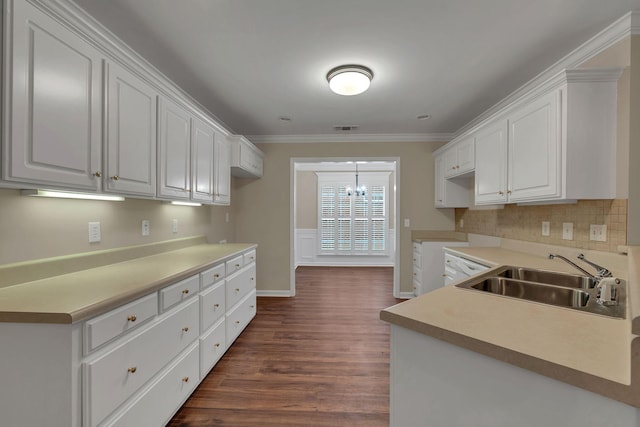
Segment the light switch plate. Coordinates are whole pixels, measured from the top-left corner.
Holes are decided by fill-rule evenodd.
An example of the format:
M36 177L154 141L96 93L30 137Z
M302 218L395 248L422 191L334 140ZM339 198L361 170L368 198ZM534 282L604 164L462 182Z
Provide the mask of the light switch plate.
M550 236L550 222L548 221L543 221L542 224L542 228L541 232L542 236Z
M593 241L597 241L606 242L607 240L607 227L605 224L601 225L591 224L590 227L590 240Z
M404 226L405 228L409 228L410 226L410 220L409 218L405 218L404 221Z
M101 233L100 222L88 222L88 227L89 243L97 243L101 241Z
M177 233L178 231L178 220L176 219L172 219L172 231L173 233Z
M562 239L565 240L573 240L573 223L563 223L563 228Z

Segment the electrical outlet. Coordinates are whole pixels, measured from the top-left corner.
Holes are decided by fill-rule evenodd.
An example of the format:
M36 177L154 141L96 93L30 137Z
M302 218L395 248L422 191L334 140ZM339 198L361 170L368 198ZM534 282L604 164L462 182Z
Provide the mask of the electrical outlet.
M172 219L172 231L173 233L177 233L178 231L178 220L176 219Z
M541 232L542 236L550 236L550 222L548 221L543 221L542 224L542 228Z
M142 231L141 229L142 236L149 236L150 232L150 221L148 220L142 220Z
M464 221L465 220L461 219L459 221L459 227L461 230L464 226Z
M97 243L101 241L101 233L100 222L88 222L88 227L89 243Z
M562 239L565 240L573 240L573 223L563 223L563 228Z
M605 225L601 225L591 224L590 227L590 240L595 241L597 241L606 242L607 238L607 226Z

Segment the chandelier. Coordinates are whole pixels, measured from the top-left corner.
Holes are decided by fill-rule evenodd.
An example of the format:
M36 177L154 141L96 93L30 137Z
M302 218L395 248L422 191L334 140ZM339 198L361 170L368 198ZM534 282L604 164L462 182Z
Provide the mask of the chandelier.
M358 166L356 162L355 183L355 191L353 190L351 186L347 186L346 191L348 196L351 196L355 194L355 196L365 196L366 194L366 186L362 185L363 186L359 185L358 174Z

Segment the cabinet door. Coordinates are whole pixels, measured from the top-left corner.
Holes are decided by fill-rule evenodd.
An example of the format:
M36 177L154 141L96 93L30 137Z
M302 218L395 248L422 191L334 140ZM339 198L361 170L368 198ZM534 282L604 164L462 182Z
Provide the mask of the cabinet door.
M514 202L519 201L533 200L542 198L547 199L561 196L560 162L561 156L559 106L560 97L558 91L554 91L519 109L513 114L508 117L509 125L509 199Z
M458 163L456 146L455 146L448 149L444 154L444 177L450 177L455 176L457 172L457 167Z
M100 188L101 163L102 101L101 89L102 81L102 57L99 52L86 43L78 36L26 1L15 1L13 5L13 21L8 48L10 54L6 66L10 74L10 80L6 85L8 92L5 97L5 123L10 129L3 145L3 180L96 191Z
M158 195L175 199L190 199L190 170L191 156L190 152L191 134L191 116L185 108L167 99L163 98L160 103L159 168L159 181Z
M474 170L475 166L475 137L470 137L456 144L457 165L456 172L458 174L466 173Z
M507 123L504 119L491 124L476 135L475 142L475 156L476 160L475 169L475 204L505 203L507 199Z
M216 132L214 148L214 162L215 166L214 177L215 177L214 184L214 204L221 205L230 205L230 143L224 135Z
M436 207L445 207L445 155L440 155L434 158L435 166L435 198L434 202Z
M214 181L214 149L215 133L213 128L201 120L194 118L192 122L192 142L191 148L192 158L191 162L192 174L192 191L191 198L196 201L207 203L213 203Z
M126 70L114 63L108 63L106 68L108 89L107 115L106 174L106 190L126 194L154 196L156 189L156 145L157 93L153 88Z

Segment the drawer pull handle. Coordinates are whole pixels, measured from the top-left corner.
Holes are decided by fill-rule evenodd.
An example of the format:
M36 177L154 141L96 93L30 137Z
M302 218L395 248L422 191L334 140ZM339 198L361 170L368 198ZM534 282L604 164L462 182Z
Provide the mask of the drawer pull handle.
M135 367L129 367L127 371L132 374L136 372L137 371L137 367L133 366Z
M240 324L240 321L237 321L234 323L239 324Z
M236 269L237 268L240 268L240 264L235 264Z
M187 332L189 331L189 327L183 327L182 330L183 332Z
M238 292L241 290L239 288L235 288L235 291Z
M189 294L189 289L184 289L183 291L182 289L182 294L187 295L185 294Z
M254 305L250 305L250 309L251 307L252 309L256 307Z
M189 381L189 377L183 377L182 380L183 382L188 383Z
M99 171L98 171L94 173L94 176L99 178L102 177L102 173Z
M218 304L214 304L214 309L216 309L220 307L220 305Z
M215 275L214 273L214 278L216 279L220 277L220 275L216 273Z
M442 274L442 277L447 277L447 275L446 274Z
M115 175L110 178L115 181L119 180L119 176L117 175Z
M217 348L221 347L220 346L220 343L216 343L215 346Z
M137 316L135 315L131 315L127 317L127 320L131 322L135 322L137 320Z

